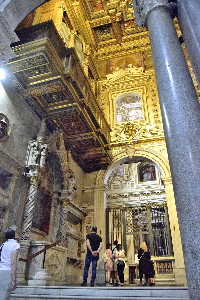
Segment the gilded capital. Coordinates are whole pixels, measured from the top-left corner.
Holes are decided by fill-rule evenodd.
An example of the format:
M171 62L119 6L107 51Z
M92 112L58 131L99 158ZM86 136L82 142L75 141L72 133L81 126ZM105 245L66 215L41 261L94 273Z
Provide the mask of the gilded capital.
M136 18L136 22L138 26L143 27L147 27L147 19L148 15L151 11L156 9L159 7L164 7L162 6L168 7L168 0L133 0L134 12Z

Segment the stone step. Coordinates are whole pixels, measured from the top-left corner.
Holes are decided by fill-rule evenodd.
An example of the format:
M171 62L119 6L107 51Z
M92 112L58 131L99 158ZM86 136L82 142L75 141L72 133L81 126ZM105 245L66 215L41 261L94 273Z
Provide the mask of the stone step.
M39 299L48 300L62 299L75 300L73 299L82 300L118 300L116 299L125 300L164 300L189 300L188 289L185 287L120 287L62 287L31 287L26 286L22 287L18 287L15 291L11 293L10 300L30 300Z

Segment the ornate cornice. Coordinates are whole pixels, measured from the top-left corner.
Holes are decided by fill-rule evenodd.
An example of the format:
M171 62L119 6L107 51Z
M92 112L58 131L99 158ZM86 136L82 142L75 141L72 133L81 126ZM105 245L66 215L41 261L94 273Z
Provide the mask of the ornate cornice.
M122 39L123 43L119 44L117 42L115 39L99 43L99 48L94 54L94 58L98 60L104 60L116 57L119 57L128 55L144 51L147 51L151 49L150 45L150 41L148 36L145 37L141 39L138 39L134 40L128 37L123 37ZM130 40L128 41L125 40Z

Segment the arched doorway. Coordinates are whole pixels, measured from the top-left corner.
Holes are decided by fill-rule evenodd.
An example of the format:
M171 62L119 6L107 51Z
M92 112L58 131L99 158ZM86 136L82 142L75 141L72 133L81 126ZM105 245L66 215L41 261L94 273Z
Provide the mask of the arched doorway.
M128 267L125 272L125 279L129 282L131 281L130 274L131 268L135 268L136 260L137 248L141 239L146 240L151 251L152 257L155 261L157 278L168 277L176 283L180 283L180 271L183 265L183 258L180 233L176 228L179 228L174 196L168 161L161 152L157 152L152 149L131 145L119 149L113 158L113 162L110 166L108 170L99 171L96 178L95 207L95 214L98 224L102 229L104 241L112 242L116 237L126 247L127 261ZM141 178L142 171L149 168L151 165L155 170L156 179L147 180L149 177ZM123 167L123 180L116 182L111 180L116 170ZM120 189L114 189L110 192L109 185L121 185L121 194L116 192ZM118 225L115 222L109 220L108 214L115 214ZM140 220L136 217L135 222L134 219L138 214L140 216ZM136 203L134 208L131 204ZM117 231L116 227L122 228ZM133 177L130 180L127 176ZM113 235L112 228L115 228ZM115 180L120 178L115 177Z
M173 274L172 260L163 268L163 262L169 257L173 255L166 197L164 184L161 178L162 174L157 165L146 158L139 157L135 157L126 161L115 167L108 178L106 196L106 242L113 244L115 240L122 244L126 254L129 271L127 275L127 281L132 284L133 278L138 276L132 273L138 262L137 255L141 242L146 242L153 258L156 262L157 272L162 273ZM161 265L158 261L162 261L162 271Z

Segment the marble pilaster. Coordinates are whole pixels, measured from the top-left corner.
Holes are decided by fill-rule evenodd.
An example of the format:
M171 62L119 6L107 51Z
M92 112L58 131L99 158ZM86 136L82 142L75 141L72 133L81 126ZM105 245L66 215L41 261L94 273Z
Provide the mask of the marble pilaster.
M60 212L61 204L60 197L60 193L57 191L55 191L53 196L52 199L51 211L50 216L50 221L48 237L48 241L52 243L54 242L57 237L58 230L59 228Z
M176 284L181 285L186 285L186 282L185 267L181 239L178 219L176 207L174 194L172 182L171 178L162 178L164 182L166 195L167 205L168 214L169 218L170 229L173 247L174 257L175 261L174 268L174 272Z
M197 180L200 176L200 134L199 130L200 126L200 108L198 100L188 68L179 42L168 5L166 0L158 0L138 1L134 0L134 8L137 15L137 19L143 18L140 24L147 26L151 42L155 70L162 115L171 171L175 197L183 248L190 300L199 300L200 286L200 270L198 267L200 259L199 242L199 217L200 213L199 202L200 187L197 183ZM145 11L145 17L142 15Z
M103 247L100 253L100 257L98 266L97 271L97 275L96 280L97 284L104 284L105 282L105 278L104 263L101 258L106 248L106 220L105 209L106 207L105 202L106 204L105 197L105 187L104 185L102 186L98 186L94 188L94 225L97 226L97 232L102 238L102 243Z
M44 269L44 266L45 252L43 252L41 253L30 260L28 263L29 270L28 275L28 280L33 279L38 269ZM33 255L38 252L42 250L47 246L47 242L45 241L31 241L30 244L29 256Z
M101 186L99 187L95 187L94 190L94 225L97 226L99 236L100 235L101 235L103 243L103 249L105 249L106 245L106 231L105 212L106 205L105 198L105 186Z
M25 285L26 283L25 275L26 269L26 262L22 261L18 261L17 268L17 285ZM28 250L30 246L30 241L25 240L20 242L20 248L19 257L23 259L25 259L27 258Z

